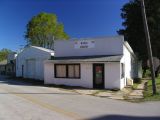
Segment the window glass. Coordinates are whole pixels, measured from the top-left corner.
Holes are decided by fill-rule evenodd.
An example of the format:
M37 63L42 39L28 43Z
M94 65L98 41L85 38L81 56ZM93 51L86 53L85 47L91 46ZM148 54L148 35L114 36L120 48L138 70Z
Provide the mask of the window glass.
M66 77L66 65L56 65L56 77Z
M125 64L121 63L121 78L125 77L124 76L124 65Z
M75 77L78 78L80 77L80 65L75 65Z
M55 66L55 77L60 78L80 78L80 65L72 64L73 65L67 64L63 64L61 65L59 64Z
M74 74L74 65L68 65L68 77L72 77L71 78L75 77Z

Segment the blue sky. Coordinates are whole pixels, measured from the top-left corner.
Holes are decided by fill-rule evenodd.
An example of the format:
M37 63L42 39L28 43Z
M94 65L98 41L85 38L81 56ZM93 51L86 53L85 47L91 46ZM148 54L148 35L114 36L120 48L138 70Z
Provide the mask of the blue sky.
M26 43L25 39L24 38L24 34L26 29L26 25L31 18L41 12L55 13L58 17L58 21L63 23L64 25L65 31L70 37L77 38L95 37L100 36L108 36L117 35L116 31L120 28L122 28L122 20L120 16L122 6L130 0L0 0L0 49L4 48L8 48L15 51L19 49L21 45L25 45Z

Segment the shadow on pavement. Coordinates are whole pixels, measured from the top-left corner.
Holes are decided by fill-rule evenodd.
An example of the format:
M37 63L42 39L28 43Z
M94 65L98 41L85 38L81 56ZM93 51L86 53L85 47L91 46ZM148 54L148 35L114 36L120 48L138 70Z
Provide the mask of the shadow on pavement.
M102 116L94 118L88 119L91 120L160 120L160 116L156 117L152 117L138 116L130 116L116 115L105 115L107 116Z
M44 84L44 82L40 80L27 79L23 78L12 77L8 76L4 76L0 75L0 83L3 83L11 85L17 85L32 86L43 86Z
M43 95L47 95L52 94L50 95L54 94L67 95L79 95L75 93L36 93L22 92L0 92L0 94L32 94L36 95L40 94Z
M48 87L50 86L45 86L43 83L43 81L39 81L33 80L33 81L30 79L15 78L15 79L5 76L1 76L0 74L0 84L16 85L17 87L17 85L20 86L37 86ZM63 91L59 92L14 92L9 90L9 92L0 92L0 94L26 94L30 95L28 94L40 95L38 94L45 95L59 94L62 95L78 95L78 93L64 92ZM51 85L50 87L52 87Z
M90 88L86 88L78 86L71 86L61 85L49 84L45 85L44 82L45 81L32 79L26 78L16 77L12 77L8 76L0 75L0 84L3 83L1 84L5 83L3 84L13 85L28 86L35 86L50 87L59 88L71 90L75 89L82 90L93 90ZM96 90L102 90L100 89L93 89ZM114 90L112 91L116 91L118 90Z

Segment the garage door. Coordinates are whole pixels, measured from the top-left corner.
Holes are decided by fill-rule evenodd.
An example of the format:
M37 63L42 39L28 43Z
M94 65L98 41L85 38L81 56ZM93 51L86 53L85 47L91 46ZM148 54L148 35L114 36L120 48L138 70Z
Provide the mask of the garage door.
M30 78L35 78L35 60L34 59L32 60L27 60L27 77Z

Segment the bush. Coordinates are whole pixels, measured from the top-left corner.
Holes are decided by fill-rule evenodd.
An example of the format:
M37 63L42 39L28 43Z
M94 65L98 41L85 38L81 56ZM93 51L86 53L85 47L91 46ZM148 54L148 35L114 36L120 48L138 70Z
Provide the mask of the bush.
M151 72L148 68L144 74L144 70L143 72L143 76L144 78L151 77Z
M148 70L146 70L146 72L145 76L147 77L151 77L151 72L148 68Z

